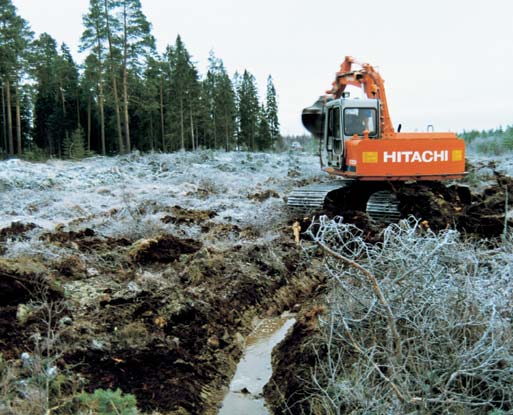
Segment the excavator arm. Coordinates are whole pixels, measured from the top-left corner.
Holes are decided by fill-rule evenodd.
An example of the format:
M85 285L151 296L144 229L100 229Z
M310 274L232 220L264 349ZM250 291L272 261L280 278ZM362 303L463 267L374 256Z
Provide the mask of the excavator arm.
M380 125L383 138L391 138L395 134L388 107L384 85L384 81L378 72L374 69L372 65L366 63L362 64L358 63L352 56L346 56L337 73L331 89L326 92L336 99L341 97L347 85L363 87L365 93L368 98L373 98L381 100L381 108ZM356 70L352 70L353 64L358 64L361 68Z

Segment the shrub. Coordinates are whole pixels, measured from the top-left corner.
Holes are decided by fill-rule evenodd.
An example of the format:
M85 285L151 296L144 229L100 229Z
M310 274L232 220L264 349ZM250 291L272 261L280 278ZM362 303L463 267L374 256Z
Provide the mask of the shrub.
M87 393L81 393L78 398L82 405L96 415L136 415L138 411L136 406L137 404L135 396L131 394L124 394L119 388L115 391L110 390L96 389L93 394Z
M382 243L372 245L366 242L361 231L337 218L333 220L322 217L309 228L309 234L328 255L326 269L331 277L332 289L328 299L329 316L321 321L323 337L315 348L319 358L312 379L312 385L315 391L308 400L311 408L320 408L319 413L331 414L406 413L463 413L468 414L499 413L513 409L513 327L511 323L511 306L513 295L510 279L513 271L513 244L511 238L506 238L494 249L484 244L462 242L457 232L450 230L435 234L413 218L391 225L384 231Z
M84 141L84 134L81 128L77 128L70 137L66 137L63 144L63 158L76 159L81 159L85 157L86 153Z

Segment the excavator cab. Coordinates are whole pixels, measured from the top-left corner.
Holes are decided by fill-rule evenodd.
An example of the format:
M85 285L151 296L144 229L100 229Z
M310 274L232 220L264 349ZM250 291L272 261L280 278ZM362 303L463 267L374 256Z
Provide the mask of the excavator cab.
M341 98L333 100L326 104L324 109L325 115L323 118L324 122L324 129L322 139L322 150L327 166L331 167L344 171L351 171L351 166L345 161L346 155L346 142L351 139L374 138L379 138L378 118L379 116L379 101L376 99L353 99Z

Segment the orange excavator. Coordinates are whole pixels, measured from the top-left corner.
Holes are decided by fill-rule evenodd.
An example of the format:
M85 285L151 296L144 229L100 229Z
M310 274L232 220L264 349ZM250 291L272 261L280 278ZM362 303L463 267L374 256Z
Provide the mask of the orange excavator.
M394 130L387 103L383 79L371 64L359 64L353 57L346 56L337 73L331 89L313 105L303 110L302 121L305 127L320 140L320 160L322 169L339 180L311 185L294 191L289 195L287 202L291 207L322 208L331 195L341 188L351 186L361 190L358 200L366 202L365 210L374 219L392 221L401 216L399 204L395 194L398 183L443 181L462 178L465 174L465 142L452 133L431 131L425 132L402 132ZM351 98L346 90L347 85L363 88L365 99Z

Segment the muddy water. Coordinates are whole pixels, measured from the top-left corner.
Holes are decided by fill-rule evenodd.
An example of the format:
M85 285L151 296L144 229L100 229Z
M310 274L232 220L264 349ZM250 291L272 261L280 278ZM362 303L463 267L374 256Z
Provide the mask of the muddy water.
M292 314L287 313L277 318L270 318L259 321L254 330L247 338L245 351L230 385L229 389L218 415L266 415L271 414L265 405L265 401L262 395L263 388L272 375L271 354L273 349L285 336L288 330L296 322Z

